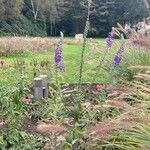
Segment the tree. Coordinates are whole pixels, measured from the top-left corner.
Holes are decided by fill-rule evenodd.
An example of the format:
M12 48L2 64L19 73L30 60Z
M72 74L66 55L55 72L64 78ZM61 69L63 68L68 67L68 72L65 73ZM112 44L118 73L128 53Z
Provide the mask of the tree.
M5 8L5 12L4 17L6 21L10 23L11 22L19 18L21 12L22 0L3 0L3 3Z
M143 0L148 11L150 17L150 0L148 3L148 0Z
M19 33L23 30L23 34L36 35L35 31L43 31L44 35L46 30L47 35L56 35L60 33L58 32L62 30L68 35L73 35L77 33L82 33L84 29L87 13L87 0L0 0L0 33L2 34L6 32L8 35L13 29L12 33L18 32ZM150 0L92 0L92 3L90 11L90 35L95 36L106 36L107 33L110 32L112 26L115 26L118 22L123 25L126 23L135 23L145 17L150 16ZM42 32L38 32L37 35L38 35Z
M33 1L35 0L30 0L32 8L32 12L35 20L37 20L37 16L39 11L39 5L40 1L39 0Z
M115 4L114 0L93 0L93 10L91 14L91 20L90 18L91 24L91 34L95 35L96 34L102 36L106 36L106 35L111 29L111 28L114 24L115 15L113 14L115 14L114 5Z
M5 12L5 7L3 1L4 0L0 0L0 21L3 21Z
M87 11L87 10L85 6L85 0L67 0L66 3L66 7L68 7L68 10L67 10L65 15L67 16L69 21L72 22L72 27L74 31L74 33L79 33L83 32L84 27L87 14L86 15Z
M64 9L62 7L64 3L64 1L62 0L41 0L41 1L40 5L42 10L41 11L42 15L47 27L47 31L48 35L55 35L56 33L56 23L61 20L61 16L62 18L64 11L63 13Z
M139 20L143 19L143 18L148 16L148 12L145 5L144 4L144 0L124 0L126 1L120 0L116 0L115 3L116 15L115 13L116 17L117 19L118 17L118 22L124 23L128 22L133 23L137 22Z

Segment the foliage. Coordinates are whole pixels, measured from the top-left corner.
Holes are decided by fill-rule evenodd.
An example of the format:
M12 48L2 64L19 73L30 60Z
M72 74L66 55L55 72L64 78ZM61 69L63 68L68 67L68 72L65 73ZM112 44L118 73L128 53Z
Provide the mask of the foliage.
M54 143L60 141L61 149L116 149L149 148L149 123L149 68L150 63L149 58L149 49L142 47L138 48L134 45L129 45L129 40L121 39L113 39L113 43L109 38L105 40L94 39L96 40L86 38L86 41L82 44L85 46L84 53L81 53L82 46L80 42L79 43L72 39L64 39L63 54L62 51L62 45L57 45L60 51L54 51L54 46L58 38L20 38L15 37L13 38L8 37L6 38L1 38L1 48L2 54L6 51L6 55L2 55L0 65L0 81L1 85L0 90L0 125L4 123L2 127L0 139L0 148L7 147L11 149L32 149L39 149L45 147L43 143L53 138L52 134L47 134L55 129L47 127L47 123L60 124L66 127L65 134L57 132L54 138ZM34 77L42 74L49 74L49 97L38 102L33 99L26 104L24 98L32 93L32 82ZM24 119L27 118L38 124L40 122L46 122L46 139L36 135L35 133L29 134L28 131L22 132L21 128ZM55 76L55 63L62 63L62 54L65 67L65 72L57 72L57 76ZM80 76L76 72L82 69L82 77L78 89L78 83ZM117 54L122 60L114 65L114 59ZM61 59L54 59L55 52L57 52L57 58L61 53ZM111 76L113 82L109 82L108 79ZM80 61L85 64L80 68ZM95 81L93 82L93 77L96 77ZM108 44L108 39L112 42ZM92 83L84 83L88 81ZM71 82L76 83L71 85ZM86 29L85 38L87 33Z
M16 150L23 149L31 149L35 150L39 149L44 146L43 145L44 139L42 137L38 136L34 136L25 132L21 131L20 131L15 130L11 131L5 135L6 134L0 136L0 149L7 149L11 150L16 149Z
M69 35L82 32L84 28L84 37L82 42L78 42L72 39L64 39L62 31L61 38L57 43L55 49L54 48L57 38L47 38L11 37L1 38L0 55L1 55L0 66L0 145L0 149L26 149L45 149L48 144L55 149L61 148L62 149L96 149L116 149L120 150L129 149L145 149L150 148L149 102L150 84L149 86L150 76L150 58L149 48L147 45L147 36L142 39L138 38L137 42L125 40L122 34L117 32L121 40L114 39L115 32L111 32L106 40L88 39L87 35L105 35L118 20L122 23L128 22L133 22L147 16L148 12L145 8L144 1L132 0L128 1L108 0L83 0L79 1L71 0L16 0L14 1L0 0L0 35L29 35L34 36L57 35L61 29ZM42 74L47 74L49 77L49 96L39 101L34 100L32 82L33 78ZM71 22L66 26L62 27L67 21ZM140 48L136 48L134 44L140 44ZM146 43L146 47L142 47L142 43ZM30 126L26 125L31 121ZM98 27L103 25L103 29ZM87 81L91 83L83 83ZM83 23L86 19L86 24Z
M86 0L79 1L75 0L16 0L0 0L0 32L0 36L17 35L41 36L52 35L50 36L59 35L59 31L63 31L66 35L73 35L77 33L82 33L84 29L85 24L84 23L86 19ZM120 22L122 24L129 23L134 23L140 20L144 17L148 17L149 13L147 8L143 0L111 0L113 1L105 0L92 0L92 6L90 12L90 19L91 25L89 35L95 36L99 36L103 37L107 35L107 33L111 31L111 27L116 25L117 22Z

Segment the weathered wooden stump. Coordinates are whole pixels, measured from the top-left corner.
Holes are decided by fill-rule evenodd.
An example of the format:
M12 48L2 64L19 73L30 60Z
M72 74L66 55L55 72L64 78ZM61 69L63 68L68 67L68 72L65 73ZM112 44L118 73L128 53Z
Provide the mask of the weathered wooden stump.
M34 98L37 100L41 100L41 99L49 97L48 96L48 76L46 75L40 75L38 78L34 78L34 82L33 86L34 92Z
M48 76L46 75L40 75L40 78L42 78L42 84L43 94L43 98L47 98L48 96Z
M33 86L34 92L34 98L37 100L41 100L43 97L43 91L42 82L42 78L34 78L34 82Z

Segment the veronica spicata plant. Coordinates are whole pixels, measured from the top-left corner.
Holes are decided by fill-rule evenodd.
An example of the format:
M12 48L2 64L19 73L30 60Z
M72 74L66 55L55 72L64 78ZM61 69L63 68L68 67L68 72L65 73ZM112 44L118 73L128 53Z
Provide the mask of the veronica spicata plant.
M57 43L56 42L55 53L54 59L55 63L55 69L56 81L56 85L58 89L58 93L60 94L57 95L57 99L58 98L62 100L61 88L59 82L58 76L58 72L63 72L64 70L63 56L62 51L63 53L63 42L64 36L62 32L60 32L61 36L61 37Z
M120 64L122 60L123 54L125 50L124 36L122 35L121 34L122 41L121 45L116 54L114 58L114 65L113 63L114 67L115 67L119 65L120 65Z
M57 43L55 49L55 59L56 71L60 71L60 72L64 71L63 57L62 53L63 49L63 37L64 37L62 32L59 33L61 33L61 37L59 41Z
M112 32L108 35L107 39L106 43L107 41L107 45L110 49L112 47L114 39L114 33Z
M109 75L109 79L108 77L109 82L112 82L110 83L114 82L113 77L114 74L117 68L118 67L119 67L122 61L124 52L125 50L125 42L123 34L121 34L121 41L122 39L121 44L117 52L114 56L113 60L113 64L110 70Z

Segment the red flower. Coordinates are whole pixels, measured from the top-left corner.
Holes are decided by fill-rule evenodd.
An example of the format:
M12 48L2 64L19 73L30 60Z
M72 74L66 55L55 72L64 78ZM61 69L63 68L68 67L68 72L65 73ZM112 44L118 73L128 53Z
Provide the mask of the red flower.
M25 97L24 99L23 97L23 102L27 104L31 103L32 101L29 97Z
M5 65L4 64L4 61L0 61L1 66Z
M97 91L100 92L101 92L102 88L103 88L102 84L98 83L96 87Z

